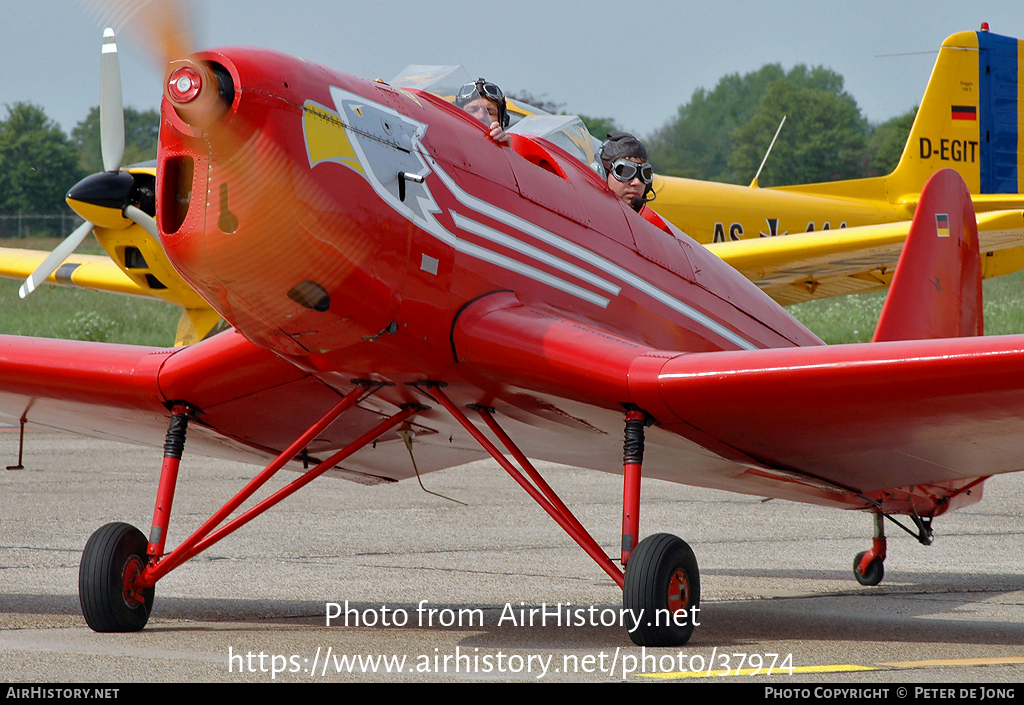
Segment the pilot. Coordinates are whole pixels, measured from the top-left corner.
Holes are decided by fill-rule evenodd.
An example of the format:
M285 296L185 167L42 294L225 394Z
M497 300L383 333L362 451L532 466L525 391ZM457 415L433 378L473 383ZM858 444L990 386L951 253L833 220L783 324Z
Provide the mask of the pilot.
M504 94L498 86L480 77L477 81L463 85L457 94L455 104L478 119L489 127L491 139L500 144L508 144L511 140L505 129L509 123L509 117Z
M647 202L654 199L655 195L652 189L653 169L648 159L646 148L635 136L624 132L616 132L607 134L607 140L601 145L600 157L606 176L608 188L624 202L640 214Z

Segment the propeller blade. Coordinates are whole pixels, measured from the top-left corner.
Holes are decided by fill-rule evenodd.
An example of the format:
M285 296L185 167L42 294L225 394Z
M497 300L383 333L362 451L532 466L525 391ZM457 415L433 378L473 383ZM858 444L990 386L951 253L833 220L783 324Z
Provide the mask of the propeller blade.
M187 2L161 2L149 7L143 19L148 25L148 29L160 53L159 58L165 66L172 61L191 55L195 50L195 44L192 34L191 5Z
M118 171L124 158L125 142L122 92L116 41L113 29L108 28L104 31L101 64L101 99L100 103L101 147L103 164L105 171Z
M26 280L19 289L19 297L24 299L44 282L82 242L94 228L93 224L87 221L76 229L49 254L41 264Z
M186 0L84 0L80 4L90 19L101 27L113 27L122 38L128 37L132 44L152 60L159 70L164 71L167 64L171 61L189 56L193 53L191 1Z
M159 243L159 235L157 225L154 218L137 207L129 204L124 210L124 216L140 226L155 240Z

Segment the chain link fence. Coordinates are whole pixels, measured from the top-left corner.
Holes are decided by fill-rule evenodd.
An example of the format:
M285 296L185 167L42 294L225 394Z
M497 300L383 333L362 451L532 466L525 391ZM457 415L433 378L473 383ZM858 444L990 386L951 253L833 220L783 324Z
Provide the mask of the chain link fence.
M15 239L34 237L53 237L64 238L82 223L84 219L73 213L57 213L55 214L6 215L0 215L0 240Z

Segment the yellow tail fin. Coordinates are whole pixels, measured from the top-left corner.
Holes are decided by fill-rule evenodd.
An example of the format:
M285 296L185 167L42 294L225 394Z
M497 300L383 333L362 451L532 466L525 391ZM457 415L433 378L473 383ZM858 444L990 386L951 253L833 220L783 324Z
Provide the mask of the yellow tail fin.
M1019 186L1022 101L1020 71L1024 64L1024 41L983 31L961 32L946 39L941 49L899 165L886 180L890 202L914 199L931 176L943 168L953 169L961 175L971 194L1015 194L1021 192Z

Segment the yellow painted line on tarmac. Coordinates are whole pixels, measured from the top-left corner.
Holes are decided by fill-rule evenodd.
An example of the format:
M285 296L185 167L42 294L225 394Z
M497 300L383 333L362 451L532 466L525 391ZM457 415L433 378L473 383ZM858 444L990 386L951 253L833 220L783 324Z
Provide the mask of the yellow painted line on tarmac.
M757 669L751 668L735 670L727 669L698 672L681 672L638 674L638 677L667 679L678 678L700 678L734 676L767 675L787 675L805 673L829 673L863 671L872 671L877 669L873 667L848 664L829 665L777 668L771 670L764 668Z
M835 673L873 671L882 668L920 668L966 666L1010 665L1024 664L1024 657L990 657L984 658L943 659L878 663L874 666L866 666L847 664L838 664L784 668L775 668L771 670L764 668L756 669L750 668L735 670L730 669L696 672L674 672L635 674L641 678L668 679L768 675L783 675L817 673Z
M986 665L1007 665L1024 664L1024 657L993 657L987 658L945 659L880 663L877 665L883 666L901 668L911 668L945 666Z

